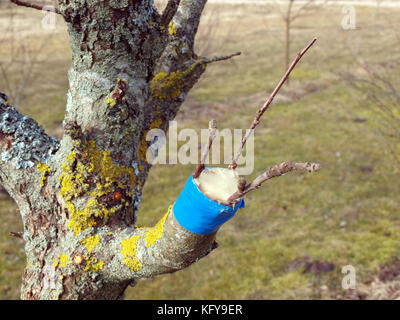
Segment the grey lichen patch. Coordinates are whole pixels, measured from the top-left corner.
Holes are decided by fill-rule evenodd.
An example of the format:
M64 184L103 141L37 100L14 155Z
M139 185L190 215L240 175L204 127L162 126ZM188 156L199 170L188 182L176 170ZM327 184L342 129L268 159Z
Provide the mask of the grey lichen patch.
M4 162L12 162L17 169L34 167L35 162L47 163L50 157L54 155L59 148L59 143L56 138L47 136L41 126L40 126L32 119L19 113L15 108L1 103L0 108L0 132L13 136L13 141L9 148L1 153L1 160Z
M142 1L138 6L136 15L133 19L133 22L139 27L145 26L148 27L148 26L152 27L152 21L154 24L154 18L158 16L157 11L154 6L153 4L153 0L149 0L147 1Z
M129 1L127 0L111 0L109 3L110 7L114 8L115 9L121 9L125 8L129 5Z

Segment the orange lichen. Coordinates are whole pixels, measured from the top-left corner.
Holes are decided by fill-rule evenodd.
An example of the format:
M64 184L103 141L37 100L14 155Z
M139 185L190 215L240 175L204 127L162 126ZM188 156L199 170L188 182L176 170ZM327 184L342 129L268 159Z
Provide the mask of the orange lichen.
M121 200L122 196L123 196L121 192L117 191L118 192L114 192L113 196L114 200L115 201L119 202Z

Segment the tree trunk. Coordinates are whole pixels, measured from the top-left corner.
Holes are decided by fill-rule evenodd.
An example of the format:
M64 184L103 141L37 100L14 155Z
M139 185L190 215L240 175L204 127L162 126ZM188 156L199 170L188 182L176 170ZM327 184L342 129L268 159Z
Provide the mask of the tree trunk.
M116 299L122 297L127 286L138 278L145 278L182 269L212 251L215 235L195 235L180 226L170 208L156 226L149 228L136 228L135 223L143 187L151 166L146 160L146 153L151 143L146 140L146 133L153 128L167 129L168 121L174 118L187 93L202 75L209 60L197 57L193 51L194 39L205 1L171 0L163 13L159 14L150 0L131 1L99 0L92 1L72 0L59 0L59 12L67 23L72 51L72 66L69 72L69 89L64 124L64 136L60 142L46 135L34 120L22 115L7 103L6 97L0 98L0 144L3 150L0 165L0 181L18 204L24 226L23 238L26 244L27 265L24 273L21 295L22 299Z

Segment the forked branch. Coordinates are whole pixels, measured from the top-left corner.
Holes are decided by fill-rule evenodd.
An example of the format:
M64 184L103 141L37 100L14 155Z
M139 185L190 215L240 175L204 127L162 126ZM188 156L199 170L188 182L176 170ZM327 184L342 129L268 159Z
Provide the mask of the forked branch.
M278 92L282 86L288 78L290 74L296 65L302 57L310 48L316 41L318 39L314 38L297 56L280 81L268 99L261 108L257 111L254 119L251 125L250 129L242 140L241 144L238 150L234 156L231 165L228 167L231 169L236 169L238 159L242 153L247 140L251 135L255 128L259 123L262 116L268 108L272 102Z
M163 27L167 27L173 18L179 6L180 2L180 0L169 0L167 5L164 10L161 17L160 23Z
M317 163L312 163L308 162L304 163L290 162L283 162L283 163L275 165L271 167L265 172L260 175L249 184L245 186L245 188L241 191L239 190L230 197L227 201L229 204L233 204L241 199L248 193L259 188L262 184L264 182L272 178L280 176L288 172L297 170L300 171L315 172L321 170L321 165Z

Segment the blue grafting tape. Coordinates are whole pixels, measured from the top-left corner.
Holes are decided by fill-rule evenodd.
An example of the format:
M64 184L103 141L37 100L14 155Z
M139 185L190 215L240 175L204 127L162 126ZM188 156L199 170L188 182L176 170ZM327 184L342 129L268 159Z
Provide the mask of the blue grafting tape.
M221 225L233 217L239 208L244 208L244 200L242 200L233 208L220 204L204 195L198 188L191 175L173 207L173 214L181 226L192 233L205 235L215 233L221 226Z

